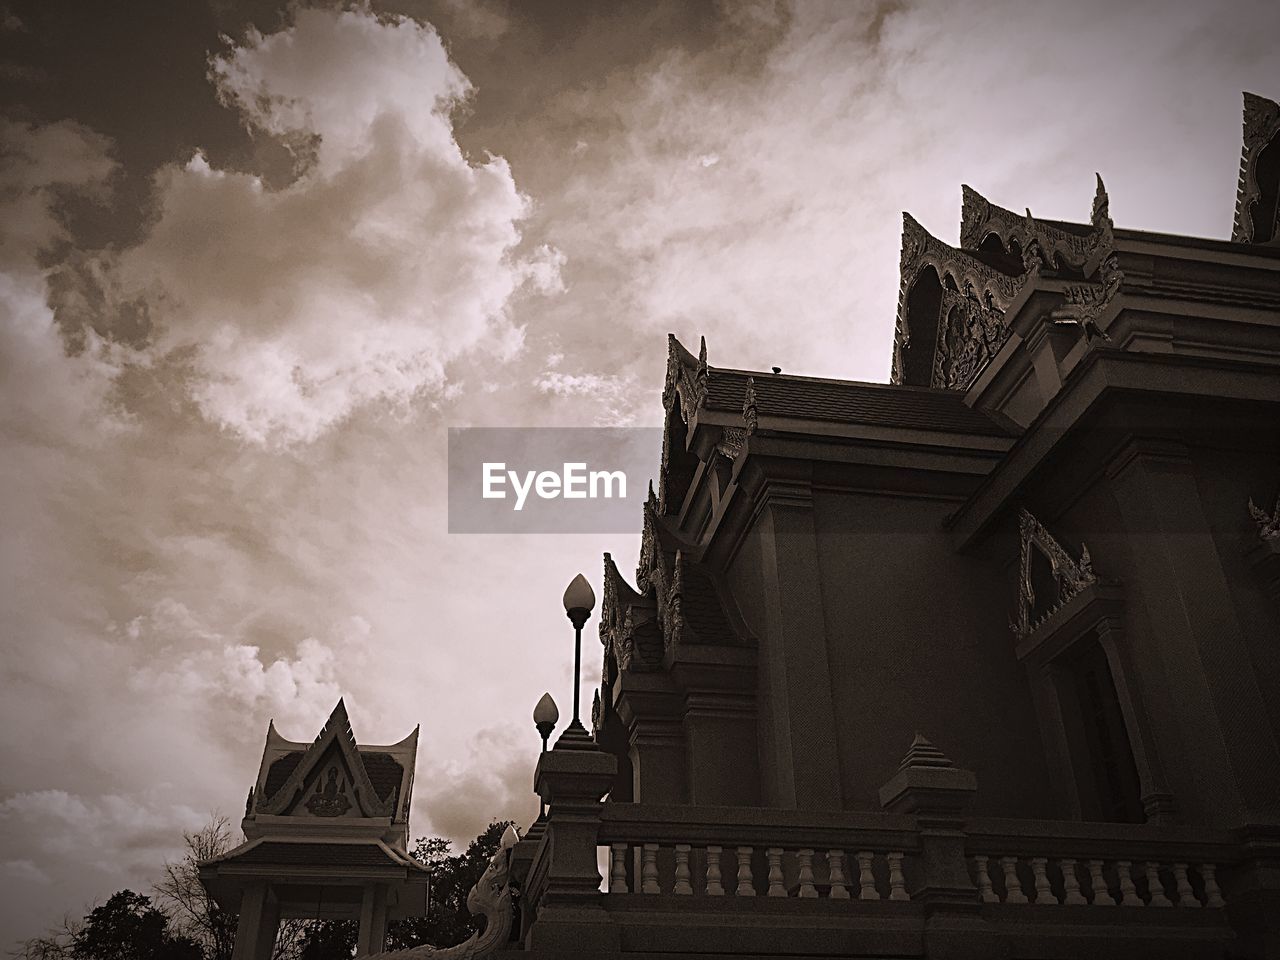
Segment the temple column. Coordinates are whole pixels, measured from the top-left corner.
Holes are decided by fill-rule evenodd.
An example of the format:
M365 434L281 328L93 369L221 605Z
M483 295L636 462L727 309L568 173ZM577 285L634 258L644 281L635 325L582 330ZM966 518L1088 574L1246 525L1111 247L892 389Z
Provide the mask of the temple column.
M385 945L387 922L387 892L384 884L367 884L363 891L356 956L360 957L381 952Z
M242 895L234 947L231 960L271 960L279 923L279 909L266 881L256 881L246 886Z
M535 773L535 789L548 806L546 833L530 867L526 897L535 915L528 929L527 947L534 950L571 951L602 957L619 951L619 931L601 905L601 877L596 862L603 796L608 792L616 774L617 762L613 755L600 750L586 734L569 728L553 749L541 754Z
M655 672L641 673L626 671L620 677L620 691L615 708L628 732L633 782L632 800L636 802L677 804L688 802L685 740L679 698L668 674Z
M774 796L763 798L768 804L787 808L833 810L842 808L842 797L836 729L811 487L807 479L764 477L761 492L765 505L758 524L762 534L762 582L768 627L761 639L759 666L764 675L763 694L769 697L772 752L763 762L775 765Z
M688 774L688 803L726 805L750 805L759 803L759 760L756 731L755 686L755 650L715 646L689 646L680 651L672 667L672 674L681 694Z
M1195 757L1198 766L1196 807L1187 813L1214 825L1233 826L1273 814L1280 791L1280 752L1267 719L1267 711L1208 519L1201 504L1195 468L1185 444L1170 439L1131 437L1113 460L1108 471L1130 545L1132 573L1124 585L1139 594L1135 608L1147 611L1146 649L1135 649L1133 659L1144 664L1143 687L1160 682L1163 702L1177 705L1178 730L1175 751ZM1156 674L1148 669L1156 660L1164 667Z
M1177 816L1176 802L1164 779L1151 727L1143 705L1127 642L1118 624L1113 619L1104 619L1097 627L1099 642L1106 654L1116 690L1117 698L1125 723L1139 779L1141 803L1148 823L1174 823Z

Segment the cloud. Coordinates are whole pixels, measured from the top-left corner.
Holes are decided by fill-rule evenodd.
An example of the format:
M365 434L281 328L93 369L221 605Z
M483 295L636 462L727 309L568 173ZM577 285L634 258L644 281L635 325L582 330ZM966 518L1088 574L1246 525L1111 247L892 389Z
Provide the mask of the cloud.
M527 749L529 738L526 733L510 724L479 729L468 741L465 752L443 763L433 763L429 757L419 759L414 804L420 814L416 819L416 831L421 832L427 823L432 834L453 839L464 846L493 820L514 819L523 827L537 816L537 799L533 794L532 780L536 756Z
M49 302L46 275L41 258L69 245L72 237L55 212L61 201L69 195L92 199L104 196L116 168L107 139L70 120L41 126L0 119L0 395L3 399L1 420L13 424L56 423L59 430L106 427L115 421L107 401L122 360L121 352L90 329L78 338L70 354Z
M432 28L408 19L376 16L367 10L299 9L291 25L269 36L255 32L211 60L210 75L220 97L254 129L289 144L300 168L291 184L272 190L255 174L215 167L198 151L186 164L164 167L156 177L157 218L142 243L120 254L114 270L117 299L145 303L154 331L147 357L174 369L204 417L249 441L266 445L310 442L366 404L405 405L422 394L437 395L445 385L447 364L472 351L507 360L519 350L523 335L510 310L518 296L560 292L561 254L545 245L522 253L520 224L531 208L502 157L470 162L453 138L453 115L471 90Z

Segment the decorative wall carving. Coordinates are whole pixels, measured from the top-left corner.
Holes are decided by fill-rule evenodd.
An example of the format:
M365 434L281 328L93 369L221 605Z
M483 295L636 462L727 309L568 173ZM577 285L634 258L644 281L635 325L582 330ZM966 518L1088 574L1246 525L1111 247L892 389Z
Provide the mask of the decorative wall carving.
M967 389L979 372L996 354L1005 341L1007 333L1002 312L981 303L971 289L964 294L944 288L940 313L937 346L935 350L932 385L956 389Z
M1020 548L1017 611L1010 627L1020 641L1041 621L1087 586L1097 581L1087 547L1082 543L1080 561L1074 560L1049 532L1030 512L1024 508L1019 511ZM1053 598L1049 611L1033 621L1032 615L1037 603L1032 577L1033 549L1038 549L1050 565L1058 596Z
M1277 228L1276 224L1262 225L1254 223L1254 205L1262 198L1263 186L1258 179L1258 159L1263 150L1280 134L1280 104L1245 91L1243 95L1243 142L1237 199L1232 238L1234 242L1251 243L1261 233L1265 233L1264 239L1275 239ZM1280 184L1274 184L1271 189L1280 189Z
M317 779L314 790L304 805L313 816L329 818L342 817L353 805L346 794L346 778L340 775L336 766L330 766L326 772L323 784Z
M750 429L728 427L723 429L720 439L716 445L716 451L731 461L736 460L745 445Z
M1248 512L1258 526L1258 538L1263 541L1280 540L1280 496L1278 496L1273 513L1269 515L1263 510L1255 505L1251 497L1248 502Z

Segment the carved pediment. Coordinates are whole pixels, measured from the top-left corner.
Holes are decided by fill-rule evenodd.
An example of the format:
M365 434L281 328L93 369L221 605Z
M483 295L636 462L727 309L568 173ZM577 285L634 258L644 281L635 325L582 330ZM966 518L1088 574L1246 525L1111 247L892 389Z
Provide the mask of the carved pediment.
M961 248L976 251L989 236L996 236L1007 251L1019 250L1026 270L1042 268L1056 272L1068 267L1089 277L1110 252L1114 244L1113 229L1107 210L1107 195L1100 176L1098 176L1090 232L1086 234L1075 233L1035 219L1029 210L1020 215L990 202L969 186L963 184Z
M1087 547L1082 544L1079 559L1073 558L1029 511L1024 508L1019 511L1020 553L1019 557L1017 609L1011 627L1019 641L1024 638L1042 621L1087 586L1097 581ZM1033 566L1039 558L1048 565L1049 583L1043 585L1054 592L1053 596L1037 596Z
M1009 332L1005 314L1016 294L1043 270L1071 270L1090 281L1067 289L1065 305L1053 315L1053 321L1079 324L1090 338L1103 335L1098 321L1118 292L1123 278L1114 255L1114 228L1109 213L1109 200L1102 179L1098 176L1088 232L1076 232L1036 220L1029 210L1021 216L992 203L968 186L963 186L961 249L957 250L931 236L910 215L904 215L899 301L891 381L902 384L908 376L921 386L927 375L930 386L966 390L1006 342ZM912 337L928 331L929 342L914 344L934 351L926 367L924 357L909 361L914 372L908 374L908 352L913 346ZM938 285L924 302L915 302L914 292L926 269L933 269ZM1007 272L985 262L996 255L979 250L992 235L1000 239ZM911 316L913 307L931 315Z
M266 815L335 817L339 816L392 817L399 798L398 790L394 790L384 799L380 798L372 783L351 729L344 702L340 699L322 731L297 761L286 780L268 796L259 796L254 799L253 813Z
M1280 148L1271 146L1280 136L1280 103L1247 92L1243 93L1243 142L1236 207L1231 240L1243 243L1274 241L1280 233L1280 202L1276 202L1276 195L1280 190L1280 182L1265 183L1260 179L1259 160L1264 150ZM1257 205L1263 200L1265 191L1269 193L1274 204L1271 223L1254 222L1260 213Z
M968 350L966 342L972 333L979 333L984 354L993 355L1009 334L1004 322L1005 311L1029 276L1015 277L995 269L968 252L951 247L931 235L908 214L904 214L904 221L900 267L900 289L891 382L902 383L906 375L904 354L912 345L912 330L927 331L931 342L926 343L933 351L930 386L967 387L973 377L951 372L951 365ZM945 304L936 317L910 317L910 300L913 289L926 270L934 270Z
M668 334L668 361L663 393L664 408L670 413L678 397L680 404L681 419L687 424L704 401L709 371L705 337L700 338L699 356L695 358L683 346L673 334Z

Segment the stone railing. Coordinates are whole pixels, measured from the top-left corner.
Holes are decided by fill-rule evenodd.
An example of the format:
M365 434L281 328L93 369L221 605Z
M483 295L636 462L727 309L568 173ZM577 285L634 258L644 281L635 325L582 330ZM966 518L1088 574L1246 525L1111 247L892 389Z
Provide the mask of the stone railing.
M921 838L914 818L895 814L824 813L738 808L605 803L597 842L608 849L605 893L610 896L663 894L696 897L756 897L909 902L922 887ZM1217 879L1217 866L1231 858L1229 838L1215 831L1094 823L982 819L964 824L964 854L974 900L984 903L1222 908L1225 904Z
M971 875L982 903L1148 907L1220 908L1226 905L1217 881L1218 866L1232 858L1228 837L1215 831L1133 825L976 819L966 823L966 853L969 857Z
M882 814L828 814L744 808L605 804L598 841L610 851L606 892L612 896L627 894L667 894L698 897L756 897L851 900L908 900L920 847L909 818Z
M1186 827L970 817L967 811L975 780L918 737L902 766L881 791L881 812L787 810L768 808L618 803L602 800L617 773L614 757L597 750L584 731L572 731L540 758L535 782L548 807L547 819L513 851L513 871L521 890L521 940L531 950L584 952L603 957L623 951L663 953L714 944L721 955L793 953L906 957L933 955L930 938L958 936L994 956L1046 949L1059 956L1088 955L1099 938L1124 945L1131 955L1200 958L1235 936L1224 905L1228 898L1249 909L1240 864L1280 849L1267 834L1247 841L1223 831ZM939 956L951 948L939 940Z

